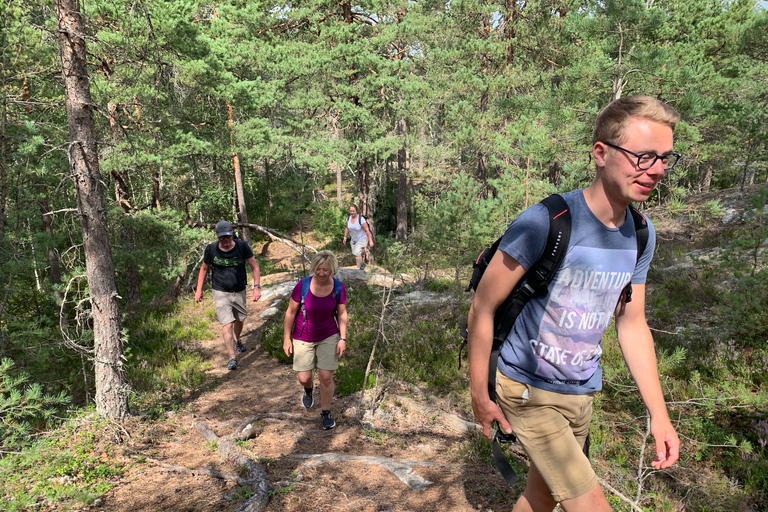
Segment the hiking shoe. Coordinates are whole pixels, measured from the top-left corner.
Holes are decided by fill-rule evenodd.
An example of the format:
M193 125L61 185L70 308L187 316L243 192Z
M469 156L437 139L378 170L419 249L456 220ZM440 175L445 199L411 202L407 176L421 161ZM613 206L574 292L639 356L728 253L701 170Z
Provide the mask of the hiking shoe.
M227 368L230 370L236 370L237 368L237 363L236 359L230 359L227 365Z
M333 429L336 425L336 423L330 414L330 411L322 411L321 413L323 429L328 430Z
M242 353L247 351L247 349L244 345L240 340L237 340L235 344L237 351Z
M314 402L313 393L307 393L306 390L303 394L301 401L302 405L307 409L310 409L314 404Z

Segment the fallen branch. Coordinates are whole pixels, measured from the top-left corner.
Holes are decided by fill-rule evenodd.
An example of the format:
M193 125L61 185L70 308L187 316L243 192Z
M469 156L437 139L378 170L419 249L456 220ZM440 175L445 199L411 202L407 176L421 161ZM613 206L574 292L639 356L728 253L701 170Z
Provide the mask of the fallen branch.
M272 488L269 478L263 468L259 464L248 457L237 448L235 434L219 438L203 421L196 425L197 432L207 441L216 443L221 459L241 469L241 474L245 475L243 485L251 489L255 493L243 503L235 512L264 512L269 500L269 492Z
M644 512L642 508L638 507L633 501L613 487L606 481L598 476L598 480L601 486L602 486L610 492L629 505L634 512Z
M222 472L205 468L190 469L182 466L168 464L152 458L145 458L149 461L160 467L162 471L184 474L188 474L193 476L204 475L214 478L227 481L232 484L243 486L248 485L246 481L236 475L230 473Z
M451 468L458 468L455 465L435 462L415 461L411 460L385 457L359 456L331 453L326 454L315 454L291 455L291 457L302 459L309 461L298 471L298 477L303 478L302 472L307 468L319 464L331 462L361 462L367 464L377 464L387 469L410 488L416 490L426 490L427 486L433 483L414 473L412 466L420 466Z
M302 256L308 263L311 259L306 255L304 250L298 249L301 247L317 253L317 249L309 245L297 241L271 228L261 226L256 224L246 223L232 223L233 227L247 228L259 231L267 235L272 241L276 241L287 245ZM216 223L194 222L188 217L187 222L188 226L194 228L201 228L214 229Z
M246 427L250 424L259 421L273 419L306 422L316 422L316 419L305 418L305 417L284 412L277 412L275 413L266 413L253 416L244 421L238 422L238 429L242 429Z

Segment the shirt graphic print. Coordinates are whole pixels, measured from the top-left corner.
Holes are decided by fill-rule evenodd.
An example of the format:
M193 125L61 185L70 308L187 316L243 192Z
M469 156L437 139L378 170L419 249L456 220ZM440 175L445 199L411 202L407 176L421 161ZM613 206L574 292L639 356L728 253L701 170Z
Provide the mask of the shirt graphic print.
M539 328L538 340L532 339L530 341L538 366L536 374L546 380L570 383L588 380L598 368L602 352L601 337L610 323L623 288L630 282L635 265L636 251L627 249L611 249L580 246L570 248L563 264L555 277Z

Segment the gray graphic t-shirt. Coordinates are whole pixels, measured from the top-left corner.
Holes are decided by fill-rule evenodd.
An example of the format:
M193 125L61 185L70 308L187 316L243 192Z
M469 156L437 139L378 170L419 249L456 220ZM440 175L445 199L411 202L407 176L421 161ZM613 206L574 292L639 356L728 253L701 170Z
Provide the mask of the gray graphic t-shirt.
M601 339L611 320L622 290L629 283L644 284L655 244L655 231L649 220L649 235L647 247L638 262L634 222L628 209L624 224L618 228L609 228L596 218L586 203L581 189L563 195L571 210L572 230L567 253L545 296L531 299L521 313L501 350L498 367L508 377L535 387L566 394L584 394L602 389L600 358L602 351ZM522 213L507 229L499 248L528 269L537 261L544 249L549 228L547 210L543 204L536 204Z

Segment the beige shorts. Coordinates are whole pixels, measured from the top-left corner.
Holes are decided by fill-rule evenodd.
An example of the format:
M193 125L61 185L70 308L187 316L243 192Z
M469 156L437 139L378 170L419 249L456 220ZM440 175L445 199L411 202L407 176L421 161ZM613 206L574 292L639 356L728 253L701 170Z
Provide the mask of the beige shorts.
M246 291L234 292L225 292L216 290L212 290L214 300L216 307L216 313L217 319L222 325L226 325L236 321L244 321L247 315L246 302Z
M356 256L361 256L363 251L368 244L368 239L366 237L356 241L351 242L352 255Z
M497 370L497 402L517 437L547 484L556 502L584 495L597 484L597 478L589 460L583 452L583 447L588 434L592 413L593 395L568 395L544 390L512 380Z
M317 359L317 367L318 369L335 371L338 367L338 358L336 349L340 338L340 334L335 334L319 342L307 342L300 340L293 340L293 371L312 371L315 367L315 356Z

